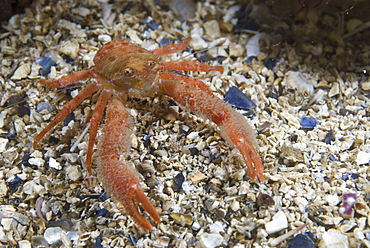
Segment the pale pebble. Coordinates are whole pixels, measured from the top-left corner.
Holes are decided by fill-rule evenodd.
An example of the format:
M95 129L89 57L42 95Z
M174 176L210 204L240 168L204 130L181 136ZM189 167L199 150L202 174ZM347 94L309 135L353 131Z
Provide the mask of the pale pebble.
M287 217L283 211L279 211L273 216L272 221L271 221L265 224L265 228L267 233L271 234L276 233L288 227L288 222Z
M210 248L212 248L217 247L222 245L224 241L223 237L219 234L215 233L204 233L200 235L199 240L201 247Z

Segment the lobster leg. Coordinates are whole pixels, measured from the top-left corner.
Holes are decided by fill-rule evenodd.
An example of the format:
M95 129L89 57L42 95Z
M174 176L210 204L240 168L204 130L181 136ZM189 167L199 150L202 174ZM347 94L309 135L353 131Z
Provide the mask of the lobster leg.
M184 81L191 85L195 87L197 87L206 92L212 95L213 95L212 91L204 84L204 82L198 79L181 75L169 72L161 72L160 75L160 79L165 80L171 80L176 79L174 80Z
M47 126L34 138L33 147L35 150L36 148L38 143L45 135L45 134L60 122L70 113L85 99L90 95L97 91L100 87L95 84L90 84L92 85L89 85L85 88L81 90L81 92L70 101L66 104L65 104L63 108Z
M81 80L89 78L98 78L98 76L94 70L84 70L76 72L75 72L71 74L64 76L61 78L57 80L53 81L44 79L40 79L39 81L41 84L45 84L49 86L54 88L58 88L66 86L78 81Z
M191 61L189 62L161 62L160 66L161 65L166 70L175 70L194 71L202 71L207 72L214 71L218 71L223 74L224 68L223 66L212 66L196 61Z
M182 51L186 49L191 39L192 38L188 37L183 42L176 44L172 44L161 47L158 48L153 50L152 53L157 56L161 56Z
M120 159L120 155L127 150L132 130L132 119L127 112L120 98L115 96L109 101L106 112L106 122L103 129L98 157L97 170L99 180L108 193L117 201L123 204L127 212L139 226L149 230L154 230L153 226L140 214L139 209L136 203L140 203L141 207L158 223L160 223L160 217L152 204L142 190L138 180L135 176L133 170L127 162Z
M97 134L99 124L101 119L108 100L111 95L110 91L106 90L103 90L99 97L97 102L96 102L94 111L90 120L90 133L85 164L86 168L90 175L92 175L92 171L91 167L92 161L92 154Z
M224 138L232 142L241 153L246 163L249 174L253 179L257 178L261 181L263 181L263 166L260 158L256 150L257 144L252 128L250 126L245 120L243 116L226 103L214 95L211 95L207 92L181 81L175 80L161 80L161 86L164 93L173 98L178 103L188 109L191 109L201 113L204 116L211 120L217 125L218 125Z

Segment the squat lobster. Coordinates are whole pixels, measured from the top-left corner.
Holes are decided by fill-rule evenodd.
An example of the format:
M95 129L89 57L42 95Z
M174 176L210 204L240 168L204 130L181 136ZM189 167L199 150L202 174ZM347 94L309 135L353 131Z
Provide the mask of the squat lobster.
M123 204L127 212L139 226L149 230L154 229L150 222L139 213L136 202L140 203L142 208L153 218L155 222L160 223L160 217L152 204L142 190L138 180L134 175L127 163L119 157L124 152L129 152L133 121L123 104L129 96L147 97L160 93L170 96L173 100L187 109L195 110L218 125L224 138L231 141L241 153L245 161L251 177L263 180L263 167L259 156L255 148L257 147L253 131L243 116L230 107L227 103L213 95L211 91L201 80L180 75L167 71L174 70L195 71L199 70L205 72L216 71L223 72L224 68L220 66L211 66L198 62L160 62L159 57L164 55L181 51L185 49L190 41L190 37L185 39L182 43L169 45L149 51L130 42L119 40L108 42L97 53L94 58L95 66L90 70L84 70L67 75L55 81L41 79L40 82L55 88L66 86L83 79L94 78L95 82L82 89L78 95L68 102L49 124L35 137L33 147L36 149L38 143L48 131L61 121L85 99L96 91L101 92L90 120L90 135L87 152L86 167L90 175L92 175L91 165L93 148L97 134L98 126L106 107L106 118L98 151L97 172L98 177L106 191L116 200Z

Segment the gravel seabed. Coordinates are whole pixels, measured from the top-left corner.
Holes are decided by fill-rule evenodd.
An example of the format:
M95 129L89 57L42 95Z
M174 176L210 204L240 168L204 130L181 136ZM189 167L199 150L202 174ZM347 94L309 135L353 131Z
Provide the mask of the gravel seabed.
M0 135L0 247L230 247L296 247L291 236L278 239L282 235L307 223L298 233L313 236L312 247L370 247L370 223L368 166L370 159L369 103L370 89L369 72L370 68L369 17L360 11L366 1L348 1L346 7L333 0L317 6L297 7L299 0L290 5L279 6L263 2L245 6L233 1L201 1L180 7L147 1L135 4L127 1L50 1L36 0L20 14L13 15L8 22L2 22L0 37ZM201 79L222 99L232 86L239 88L255 102L256 108L247 111L238 109L255 129L264 170L264 183L250 180L240 153L222 138L217 126L179 107L166 96L131 100L126 104L135 120L135 133L128 158L136 166L144 190L161 216L161 223L151 232L138 228L119 204L100 194L104 191L95 177L89 177L84 167L88 135L81 136L89 120L97 95L91 96L80 105L69 119L60 124L39 143L37 151L32 148L33 139L51 120L62 106L78 93L85 82L63 89L51 89L38 83L39 78L54 79L72 72L92 68L94 55L103 44L114 39L128 40L151 51L162 44L179 42L191 35L192 40L188 49L182 53L167 55L164 60L193 61L197 58L211 65L224 65L224 74L193 72L187 75ZM40 75L41 66L35 60L49 56L56 64L45 77ZM239 21L247 15L262 27L260 32L252 32ZM277 65L269 70L264 62L266 58L278 59ZM351 193L356 199L353 208L343 199ZM257 58L249 64L245 62L253 54Z

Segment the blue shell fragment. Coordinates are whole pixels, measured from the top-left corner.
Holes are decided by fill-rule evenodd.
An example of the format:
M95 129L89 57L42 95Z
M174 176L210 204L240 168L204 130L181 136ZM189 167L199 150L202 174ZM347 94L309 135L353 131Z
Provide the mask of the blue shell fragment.
M162 39L159 43L159 46L162 47L168 45L170 45L172 42L169 38L165 37L163 38Z
M103 202L110 198L107 194L107 192L104 192L98 196L98 201Z
M185 178L183 174L181 173L177 174L173 179L173 189L175 192L179 192L181 190L183 182L185 181Z
M263 62L263 63L267 69L271 69L275 68L279 61L278 59L274 58L266 58Z
M38 59L37 58L36 63L37 63L43 67L43 68L40 69L40 74L44 76L45 75L49 74L52 66L56 66L57 65L55 61L51 60L53 59L49 57L46 57Z
M347 181L345 180L351 179L355 179L359 178L359 175L355 173L350 173L352 174L343 174L342 176L342 180Z
M253 62L254 60L258 61L258 58L255 56L250 56L242 63L245 63L251 66L252 64L253 66Z
M110 211L104 208L102 208L97 210L96 211L97 215L100 216L104 217L108 217L109 212Z
M316 127L318 123L316 119L312 117L310 117L302 116L301 119L301 125L302 129L306 129L311 130Z
M304 232L306 233L296 235L290 242L288 246L288 248L312 248L316 247L315 243L315 239L313 233L309 231L308 232Z
M157 30L159 26L154 20L151 20L151 21L147 23L147 25L150 29L155 30Z
M24 181L16 175L13 179L7 182L7 183L10 193L13 193L17 191L19 187L19 186L23 185Z
M234 86L230 88L230 89L226 94L224 100L231 105L239 108L248 110L256 107L256 104L246 95L238 88Z

